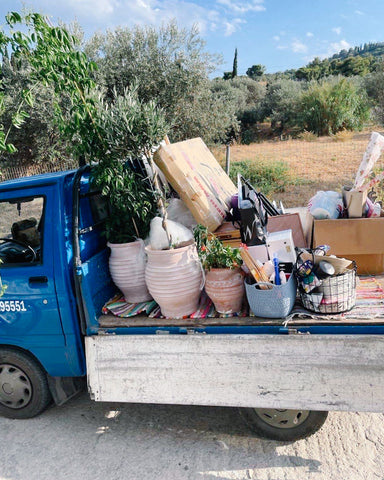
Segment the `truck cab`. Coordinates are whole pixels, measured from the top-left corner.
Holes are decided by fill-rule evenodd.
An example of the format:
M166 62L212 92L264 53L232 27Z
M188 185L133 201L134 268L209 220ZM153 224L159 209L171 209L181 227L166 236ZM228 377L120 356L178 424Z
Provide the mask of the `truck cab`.
M57 403L61 403L79 389L74 379L84 377L86 370L84 350L79 313L82 305L77 302L75 281L76 273L73 254L73 196L77 199L76 219L79 235L77 239L79 262L87 261L89 257L101 252L106 256L106 242L102 232L102 218L105 203L97 203L100 196L90 192L88 168L80 174L75 171L48 174L0 183L0 251L2 288L3 294L0 298L0 353L5 359L0 371L0 407L1 413L29 415L26 405L31 403L33 385L23 368L12 365L13 355L24 358L39 368L47 378L44 387L48 387L47 398L52 393ZM107 288L106 297L111 293Z

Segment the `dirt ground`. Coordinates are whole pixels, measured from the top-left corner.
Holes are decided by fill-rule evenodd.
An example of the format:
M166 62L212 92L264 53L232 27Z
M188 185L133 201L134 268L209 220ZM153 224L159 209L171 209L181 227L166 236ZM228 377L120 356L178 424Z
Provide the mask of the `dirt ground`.
M231 145L231 163L249 159L256 162L270 162L283 161L289 165L292 178L296 181L294 185L287 186L285 192L279 193L273 197L277 200L282 200L287 207L300 206L307 204L308 200L319 190L340 190L342 186L353 181L369 140L372 130L382 133L382 130L373 127L361 132L354 133L348 132L338 140L333 137L323 137L317 138L313 141L299 140L270 140L248 145ZM223 165L225 161L225 146L213 150L214 155ZM377 167L384 171L384 160L380 159Z
M0 480L193 480L197 479L224 480L232 479L275 480L384 480L384 414L331 413L322 429L310 438L288 445L256 438L243 423L235 409L179 406L93 403L85 393L63 406L51 408L41 416L34 419L22 421L0 418L1 455L0 460Z

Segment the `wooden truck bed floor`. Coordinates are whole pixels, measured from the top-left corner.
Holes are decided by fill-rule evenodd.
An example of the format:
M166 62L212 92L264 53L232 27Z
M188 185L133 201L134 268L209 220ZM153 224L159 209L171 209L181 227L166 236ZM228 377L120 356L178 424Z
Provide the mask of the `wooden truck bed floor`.
M189 327L226 326L257 326L286 325L286 319L265 319L257 317L199 318L172 319L164 318L151 318L141 315L128 318L122 318L111 315L102 315L99 319L99 327L104 328L139 327ZM384 317L379 317L364 319L360 318L336 319L331 317L328 319L298 318L289 319L288 324L290 326L340 325L344 326L349 325L384 325Z

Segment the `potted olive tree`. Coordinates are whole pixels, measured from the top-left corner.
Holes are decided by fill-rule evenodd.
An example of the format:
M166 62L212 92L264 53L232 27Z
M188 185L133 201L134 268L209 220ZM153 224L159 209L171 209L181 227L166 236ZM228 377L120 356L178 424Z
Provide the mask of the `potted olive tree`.
M220 313L231 314L240 312L244 295L244 280L242 272L240 268L242 261L239 249L224 246L222 242L212 234L208 234L207 228L199 224L194 230L194 234L200 260L206 272L205 291L214 303L216 310Z
M134 303L151 300L145 281L146 254L144 248L144 240L148 235L151 221L157 214L162 200L160 194L153 183L153 179L136 172L131 167L128 159L144 158L153 169L152 150L153 146L160 143L168 131L168 126L165 121L163 113L153 102L145 103L139 100L135 89L115 97L114 101L103 108L99 120L103 132L103 136L108 145L107 153L93 170L93 182L109 200L110 214L106 226L108 245L111 250L109 265L113 281L122 291L127 302Z

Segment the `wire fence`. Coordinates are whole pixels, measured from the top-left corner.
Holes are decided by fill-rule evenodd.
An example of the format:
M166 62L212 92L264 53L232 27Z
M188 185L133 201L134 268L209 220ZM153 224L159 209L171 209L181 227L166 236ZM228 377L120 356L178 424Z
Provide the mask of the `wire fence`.
M263 165L270 166L270 178L266 180L271 183L271 189L268 195L272 200L281 201L288 207L306 205L311 197L319 190L336 190L341 191L342 186L353 182L356 173L370 138L371 130L356 133L344 131L342 135L331 137L317 137L309 135L300 139L280 139L268 140L248 145L231 145L231 167L244 161L252 164L256 167ZM43 173L69 170L79 167L74 161L58 160L54 163L47 163L25 166L0 165L0 181L10 180ZM376 199L384 204L384 181L371 192L371 198ZM213 153L220 163L225 167L226 147L222 146L213 149ZM376 172L384 171L384 160L383 155L376 164ZM274 167L282 164L286 167L282 170ZM382 130L374 129L384 135Z
M287 207L306 205L311 197L319 190L336 190L341 191L342 186L353 182L364 153L367 147L371 134L370 129L363 132L347 132L343 135L332 137L319 137L311 136L307 138L282 140L278 139L265 141L248 145L231 145L231 168L235 168L237 164L245 162L257 166L264 166L263 171L270 176L269 181L273 184L269 196L278 201L282 200ZM214 150L214 154L223 166L225 165L225 146ZM384 184L379 184L376 188L379 201L384 201ZM374 169L379 172L384 170L384 158L382 155ZM283 163L284 169L276 168ZM382 131L374 129L383 135Z
M63 171L74 169L78 167L77 163L73 161L59 160L54 163L47 163L28 165L14 165L6 165L0 166L0 181L4 181L22 178L40 174Z

